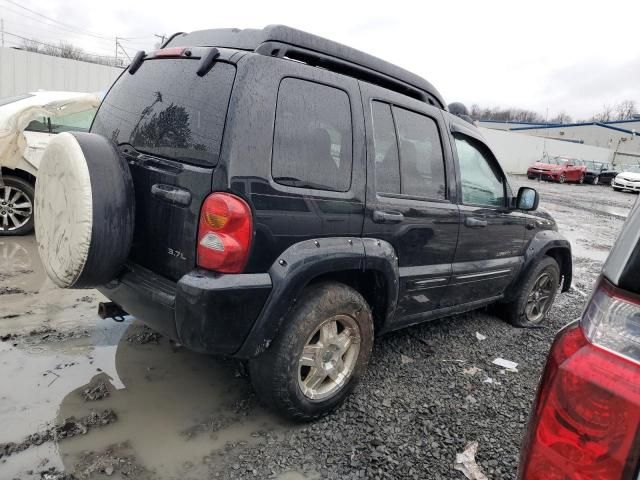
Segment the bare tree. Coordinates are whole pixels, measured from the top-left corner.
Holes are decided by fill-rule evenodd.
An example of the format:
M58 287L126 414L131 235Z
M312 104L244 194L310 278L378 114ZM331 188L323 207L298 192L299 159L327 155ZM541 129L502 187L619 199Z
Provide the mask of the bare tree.
M77 47L70 43L66 42L61 42L57 45L48 44L29 39L23 39L22 48L25 50L46 55L106 65L122 67L125 66L124 59L106 56L95 55L87 53L81 48Z
M629 120L634 118L634 116L637 112L635 102L632 100L626 100L618 104L617 104L615 108L616 120Z
M563 112L565 111L561 112L553 118L549 119L549 123L556 124L565 124L570 123L573 121L572 117L565 112Z
M489 108L481 107L474 103L471 108L470 115L474 120L490 120L508 122L522 122L535 123L543 121L542 117L536 112L513 107L504 109L497 107Z
M601 112L593 116L593 121L601 122L605 122L610 121L613 119L614 107L610 106L612 105L605 104L602 108Z

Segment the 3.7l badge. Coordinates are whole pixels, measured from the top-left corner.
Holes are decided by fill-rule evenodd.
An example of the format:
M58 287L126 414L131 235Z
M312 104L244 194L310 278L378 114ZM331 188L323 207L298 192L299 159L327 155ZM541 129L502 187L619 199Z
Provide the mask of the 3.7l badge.
M186 260L186 259L181 251L170 248L168 248L168 254L181 260Z

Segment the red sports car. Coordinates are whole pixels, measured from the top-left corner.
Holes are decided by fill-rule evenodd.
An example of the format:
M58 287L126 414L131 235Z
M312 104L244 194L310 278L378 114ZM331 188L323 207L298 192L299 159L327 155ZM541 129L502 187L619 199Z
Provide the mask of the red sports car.
M587 172L587 167L578 164L577 160L569 158L557 156L548 159L547 162L537 162L527 170L527 175L529 179L534 179L539 178L545 180L557 181L558 183L571 182L583 183Z

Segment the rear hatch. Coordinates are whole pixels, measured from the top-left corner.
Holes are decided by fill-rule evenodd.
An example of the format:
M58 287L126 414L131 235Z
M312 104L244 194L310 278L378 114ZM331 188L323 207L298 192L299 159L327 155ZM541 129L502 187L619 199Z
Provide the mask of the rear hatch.
M218 162L227 110L235 75L235 66L218 60L203 77L196 73L201 63L199 58L183 56L179 58L154 58L145 60L134 74L125 72L114 84L97 112L91 131L111 139L116 143L129 163L134 183L136 196L136 223L130 260L174 281L195 267L198 220L202 203L211 190L213 172Z

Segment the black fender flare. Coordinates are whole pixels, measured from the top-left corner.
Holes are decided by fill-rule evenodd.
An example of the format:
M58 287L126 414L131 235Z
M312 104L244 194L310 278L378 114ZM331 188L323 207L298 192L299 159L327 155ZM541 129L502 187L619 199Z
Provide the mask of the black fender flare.
M264 306L243 344L234 356L240 358L252 358L266 350L276 336L288 313L306 286L314 279L324 274L349 270L374 271L384 276L387 293L387 315L393 315L397 304L399 281L397 258L394 248L387 242L372 239L353 237L330 237L302 241L291 246L280 255L268 271L272 282L272 289Z
M566 292L570 289L572 280L572 262L571 243L562 235L554 230L543 230L536 233L531 239L528 244L524 256L524 262L519 275L511 285L505 291L504 299L507 301L513 299L522 280L538 261L546 255L553 249L558 254L552 256L558 261L562 280L562 292Z

